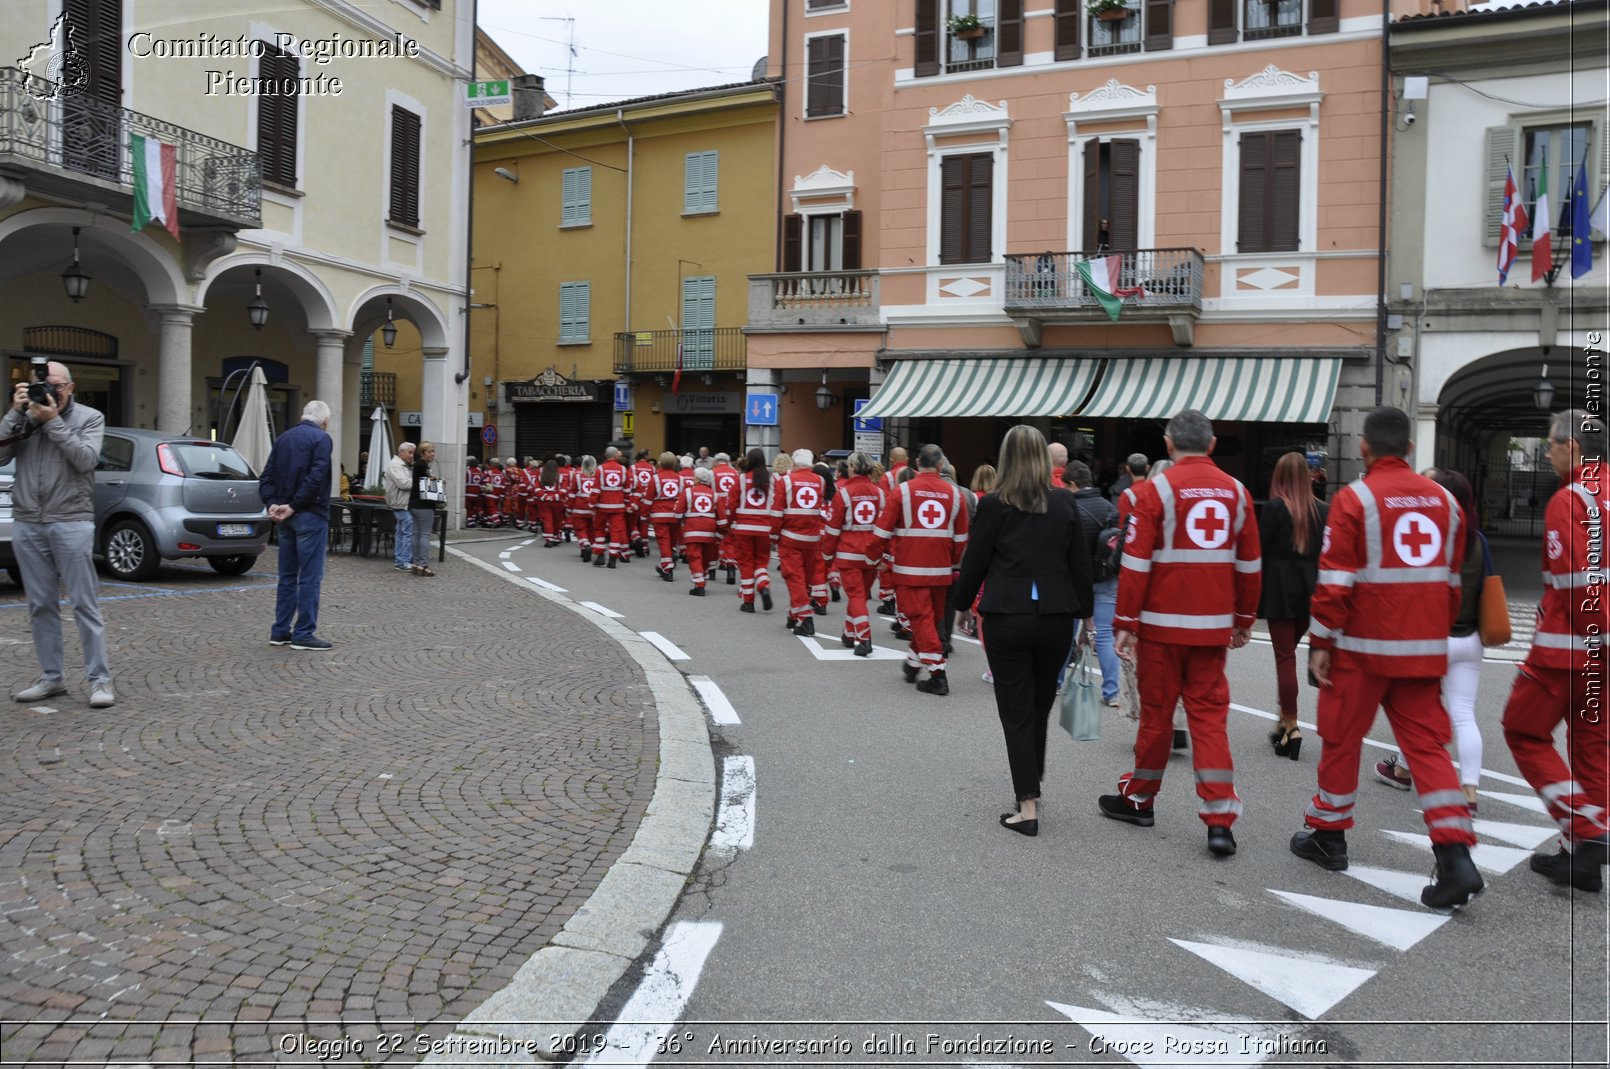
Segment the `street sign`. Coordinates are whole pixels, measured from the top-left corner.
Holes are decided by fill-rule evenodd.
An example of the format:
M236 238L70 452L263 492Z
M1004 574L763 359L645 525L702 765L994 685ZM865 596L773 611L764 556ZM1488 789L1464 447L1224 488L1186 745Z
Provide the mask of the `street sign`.
M746 397L745 414L747 424L753 426L779 426L778 396L769 392L749 392Z
M614 383L613 398L613 407L616 412L627 412L633 408L631 384L625 380L618 380Z
M634 437L635 421L635 412L630 410L621 412L621 436L629 438Z
M854 435L854 449L867 454L875 459L880 459L883 435L879 432L865 432L857 431Z
M868 432L876 432L881 434L883 427L883 421L881 417L862 419L859 416L860 411L870 403L870 399L857 399L854 403L854 429L857 433Z
M422 427L423 423L421 411L401 411L398 415L398 422L400 427Z
M470 107L488 107L512 104L512 95L509 80L504 80L469 82L466 86L466 104Z
M482 428L480 435L481 440L485 445L490 446L495 445L498 439L498 435L496 425L488 424Z
M468 415L468 427L474 429L478 429L484 426L485 420L485 416L484 412L470 412Z

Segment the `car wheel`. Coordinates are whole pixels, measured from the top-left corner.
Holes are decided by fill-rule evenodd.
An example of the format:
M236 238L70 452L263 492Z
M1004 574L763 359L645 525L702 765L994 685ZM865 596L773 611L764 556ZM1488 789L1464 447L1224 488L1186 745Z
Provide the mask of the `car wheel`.
M115 577L126 581L141 582L148 580L156 574L161 560L153 538L144 524L137 520L124 520L112 525L104 538L103 553L107 567Z
M7 566L5 570L11 581L15 585L21 590L23 587L23 582L20 570L17 566Z
M231 576L244 574L252 568L258 556L254 554L236 554L225 556L213 556L206 558L210 566L218 573Z

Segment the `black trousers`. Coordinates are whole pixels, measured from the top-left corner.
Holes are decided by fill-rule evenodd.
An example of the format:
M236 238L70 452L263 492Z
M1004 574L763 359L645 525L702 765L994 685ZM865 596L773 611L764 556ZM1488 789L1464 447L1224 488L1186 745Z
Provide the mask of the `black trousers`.
M988 613L984 615L983 642L993 679L998 713L1002 725L1015 794L1018 800L1038 799L1044 771L1048 715L1056 699L1057 679L1071 649L1075 620L1074 614L1053 615Z

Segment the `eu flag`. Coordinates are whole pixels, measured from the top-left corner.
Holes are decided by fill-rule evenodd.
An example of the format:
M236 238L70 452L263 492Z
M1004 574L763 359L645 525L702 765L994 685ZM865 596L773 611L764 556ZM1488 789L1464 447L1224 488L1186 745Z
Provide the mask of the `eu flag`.
M1590 238L1591 225L1587 182L1586 159L1584 158L1574 179L1571 195L1571 233L1572 237L1571 262L1571 275L1574 280L1591 271L1593 264L1592 248Z

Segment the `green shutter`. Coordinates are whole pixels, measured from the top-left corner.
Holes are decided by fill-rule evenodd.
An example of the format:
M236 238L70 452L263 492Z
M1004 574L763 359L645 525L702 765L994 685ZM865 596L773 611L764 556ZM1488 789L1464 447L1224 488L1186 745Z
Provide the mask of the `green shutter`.
M703 210L713 212L718 211L718 186L719 152L712 151L703 154L702 173Z
M590 282L568 282L561 284L559 341L564 342L585 342L589 340L589 310Z
M714 370L715 293L716 281L714 276L683 278L682 291L683 369L688 370Z
M562 171L562 226L591 224L590 212L591 168L573 168Z
M717 211L718 164L719 152L690 153L685 156L685 190L684 213L700 213Z

